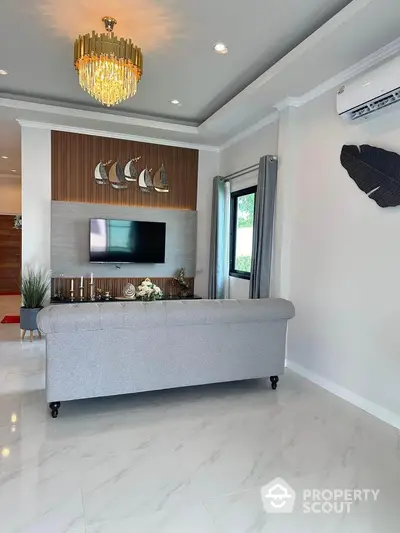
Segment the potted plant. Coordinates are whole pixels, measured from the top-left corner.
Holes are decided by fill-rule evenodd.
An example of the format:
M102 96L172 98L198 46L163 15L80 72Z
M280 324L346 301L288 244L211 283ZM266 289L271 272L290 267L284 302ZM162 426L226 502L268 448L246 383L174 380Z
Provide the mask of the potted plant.
M21 288L22 306L20 310L20 326L22 330L33 330L38 329L37 322L37 315L42 308L50 290L51 281L50 274L43 269L36 270L30 267L26 267L22 275Z

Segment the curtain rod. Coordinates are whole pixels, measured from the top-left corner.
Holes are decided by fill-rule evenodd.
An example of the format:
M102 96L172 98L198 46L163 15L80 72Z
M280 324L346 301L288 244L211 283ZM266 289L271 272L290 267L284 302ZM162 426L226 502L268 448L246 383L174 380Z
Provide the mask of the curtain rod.
M247 174L259 169L259 163L253 165L240 170L233 173L223 178L223 181L229 181ZM278 157L274 156L268 156L268 160L271 161L276 161Z
M255 164L255 165L250 166L235 172L223 178L223 181L229 181L236 178L240 177L244 175L252 172L259 169L259 164Z

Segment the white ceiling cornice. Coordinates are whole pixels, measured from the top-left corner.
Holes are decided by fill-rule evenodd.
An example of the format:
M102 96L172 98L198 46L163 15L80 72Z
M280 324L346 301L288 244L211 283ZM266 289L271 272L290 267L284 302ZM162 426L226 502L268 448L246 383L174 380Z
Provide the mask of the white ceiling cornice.
M57 130L98 136L115 138L187 148L192 148L217 152L225 149L235 144L277 120L281 111L290 106L299 107L338 87L350 79L394 56L400 52L400 38L399 38L373 53L354 65L319 85L312 90L298 97L288 97L273 106L277 111L269 114L253 125L232 137L219 147L210 145L164 139L85 128L19 119L18 121L22 126ZM83 111L76 109L17 100L0 98L0 106L10 107L65 116L74 116L82 118L89 115L91 120L105 120L110 123L127 124L157 128L157 124L166 130L197 135L203 130L203 124L198 127L156 121L90 111Z
M299 107L324 94L339 87L354 77L400 52L400 37L351 66L318 84L323 79L323 75L307 85L301 85L297 90L293 82L296 78L285 73L297 72L295 67L314 50L318 50L326 40L339 37L343 26L354 25L355 31L360 29L361 21L357 26L364 9L370 13L378 12L377 0L354 0L341 11L311 35L199 126L175 123L156 119L130 116L68 107L10 98L0 96L0 106L14 108L14 118L21 109L19 124L29 127L37 127L107 137L217 152L233 145L279 119L279 113L289 106ZM257 99L261 102L268 98L268 91L275 88L274 95L264 107L253 110L252 101ZM250 121L255 115L259 121L248 126ZM274 104L275 93L278 101L281 93L283 99ZM365 47L366 53L371 51L371 47ZM349 40L349 29L345 35ZM96 123L100 129L92 128ZM342 61L341 66L350 64ZM357 59L363 55L358 52Z
M219 152L220 148L215 146L206 145L188 142L184 142L159 138L155 138L136 135L117 132L93 129L56 124L20 119L16 119L22 127L60 131L96 136L119 139L155 144L208 151Z
M301 98L300 98L288 97L290 98L286 98L280 102L279 102L273 106L279 113L288 107L299 107L304 104L303 103Z
M11 98L0 97L0 106L10 108L21 110L44 113L82 119L101 121L118 124L149 128L171 132L177 132L195 136L198 135L198 127L165 121L129 116L98 111L94 111L77 108L45 104L41 102L36 102L28 100L18 100Z
M300 107L330 91L338 88L349 80L391 58L400 52L400 38L399 38L366 57L354 65L319 85L312 90L299 97L288 97L273 106L279 113L288 107ZM221 148L222 150L249 136L266 125L273 122L279 118L278 114L272 113L258 122L226 142Z
M279 118L279 112L274 112L269 115L265 117L242 132L241 132L230 139L220 147L221 151L233 145L251 135L255 133L264 127L265 127L272 123L276 122Z
M312 34L260 76L255 81L251 83L204 122L202 123L201 127L211 128L215 125L226 120L232 114L236 115L238 107L244 105L253 98L254 94L264 89L266 84L279 75L292 64L299 59L309 50L317 46L326 37L332 33L343 24L347 22L360 11L370 4L374 0L354 0Z
M399 38L378 50L352 66L326 81L307 93L296 99L299 106L303 105L331 90L339 87L349 80L372 68L396 55L400 52L400 38Z

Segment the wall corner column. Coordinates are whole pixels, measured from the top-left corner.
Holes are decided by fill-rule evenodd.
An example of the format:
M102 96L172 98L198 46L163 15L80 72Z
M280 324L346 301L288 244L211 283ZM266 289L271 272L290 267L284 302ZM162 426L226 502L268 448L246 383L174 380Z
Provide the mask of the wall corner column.
M211 224L211 216L213 177L219 174L220 158L220 152L204 150L199 150L198 171L197 208L197 245L196 264L195 293L204 298L208 298L209 257Z
M271 296L290 299L291 253L291 239L294 209L299 138L297 128L297 115L300 110L290 104L279 112L278 159L278 173L276 203L274 247L272 271Z
M49 271L51 266L50 260L51 256L50 244L51 226L51 130L32 126L21 123L21 153L22 173L21 178L22 200L22 268L28 265L35 267L42 267Z

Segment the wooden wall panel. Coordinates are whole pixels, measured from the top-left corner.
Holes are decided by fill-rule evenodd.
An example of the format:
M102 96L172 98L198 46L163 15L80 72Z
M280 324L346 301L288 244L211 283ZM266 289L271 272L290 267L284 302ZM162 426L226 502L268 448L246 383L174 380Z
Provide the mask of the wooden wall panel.
M19 294L19 288L21 269L21 230L18 230L13 227L14 215L0 215L0 295L15 294Z
M105 291L109 291L112 297L121 297L123 294L123 288L127 283L131 283L137 288L144 278L115 278L109 277L107 278L94 278L95 289L99 288ZM79 298L79 291L80 277L61 277L52 279L52 298L57 291L61 290L65 298L69 298L71 279L74 280L75 299ZM165 296L173 296L178 295L180 291L180 287L171 277L167 278L155 278L151 277L152 282L159 286L163 291ZM89 278L84 278L84 292L85 298L89 298L90 293ZM189 285L189 293L193 295L194 287L194 277L189 278L185 278Z
M196 210L197 194L198 150L159 145L57 131L52 131L52 199L58 201L114 204L161 208ZM142 158L135 164L138 171L146 167L152 170L152 175L164 164L167 173L170 189L170 193L142 193L136 182L131 182L126 190L117 190L108 185L98 185L94 180L94 169L99 161L119 161L123 166L131 159L138 156ZM109 172L110 164L107 168Z

